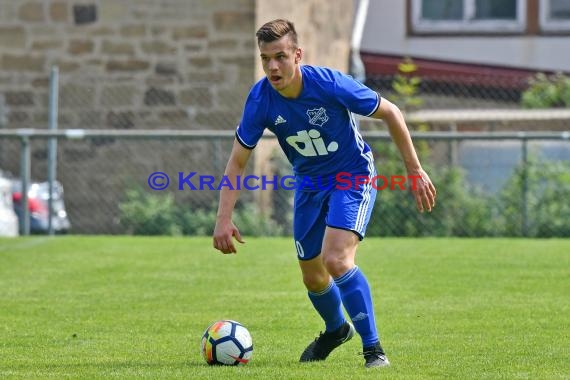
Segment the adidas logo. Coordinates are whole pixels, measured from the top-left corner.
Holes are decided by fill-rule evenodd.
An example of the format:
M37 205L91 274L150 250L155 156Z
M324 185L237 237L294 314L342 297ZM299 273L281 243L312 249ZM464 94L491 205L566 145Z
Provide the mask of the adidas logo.
M362 312L359 312L358 314L351 318L353 322L355 322L363 320L367 318L368 316L368 315Z
M274 125L283 124L281 123L286 123L287 121L280 115L279 114L275 120Z

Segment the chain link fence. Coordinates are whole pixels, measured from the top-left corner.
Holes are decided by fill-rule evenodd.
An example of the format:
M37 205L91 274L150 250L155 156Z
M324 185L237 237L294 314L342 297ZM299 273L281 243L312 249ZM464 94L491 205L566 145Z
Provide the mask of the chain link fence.
M496 77L498 76L474 80L469 78L452 76L436 77L422 76L417 87L417 91L414 95L421 99L421 109L478 109L491 108L512 109L521 108L522 93L531 86L529 80ZM386 98L390 98L395 95L394 86L397 76L393 75L368 77L365 83L370 87L377 90Z
M414 133L416 144L424 165L438 189L438 204L433 213L418 214L410 192L388 182L378 182L379 191L373 216L368 231L368 236L503 236L570 237L570 135L566 133L517 134L457 133L419 133ZM70 233L85 234L206 235L212 233L223 172L232 144L232 132L194 134L181 132L169 134L162 131L137 131L133 134L86 131L82 135L75 131L60 131L57 148L58 180L63 185L65 205L71 225ZM257 173L252 160L246 174L252 176L248 183L250 189L243 187L234 220L246 235L287 235L291 233L293 191L279 179L292 173L281 152L277 151L270 157L271 175ZM17 176L25 165L30 165L32 182L45 180L47 167L47 134L37 137L4 131L0 138L0 161L2 168ZM378 173L389 180L394 176L406 176L395 146L384 132L366 132L365 137L375 153Z
M540 73L485 74L483 70L475 75L417 75L418 66L414 64L412 60L406 59L399 66L399 72L392 75L377 75L367 77L365 83L370 87L377 90L386 98L392 99L403 108L410 110L451 109L507 109L570 108L570 75L563 73Z

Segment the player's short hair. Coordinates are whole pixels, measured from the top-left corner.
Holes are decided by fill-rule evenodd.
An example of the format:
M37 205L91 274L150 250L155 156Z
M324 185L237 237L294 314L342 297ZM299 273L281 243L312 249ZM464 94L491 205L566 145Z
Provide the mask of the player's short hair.
M258 45L262 42L266 42L266 43L275 41L287 35L289 35L291 41L293 45L293 49L297 47L297 33L295 29L294 24L290 21L283 19L277 19L266 23L260 27L256 34Z

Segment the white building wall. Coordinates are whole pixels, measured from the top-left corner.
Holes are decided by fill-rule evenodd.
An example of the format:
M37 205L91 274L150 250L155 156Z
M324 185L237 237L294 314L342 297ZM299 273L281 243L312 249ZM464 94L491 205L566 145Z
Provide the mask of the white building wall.
M401 56L409 56L420 58L466 63L503 66L517 68L550 71L563 71L570 72L570 37L566 36L462 36L458 37L432 36L406 36L406 0L370 0L367 20L364 31L361 50L365 52Z

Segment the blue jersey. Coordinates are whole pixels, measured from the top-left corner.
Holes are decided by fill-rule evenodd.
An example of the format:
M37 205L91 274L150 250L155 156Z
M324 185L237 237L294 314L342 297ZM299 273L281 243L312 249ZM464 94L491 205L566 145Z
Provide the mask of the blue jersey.
M251 149L255 147L266 128L275 134L281 147L292 166L296 176L316 180L333 177L342 172L357 173L371 173L373 169L373 159L369 147L364 141L356 125L352 113L368 116L374 113L379 106L380 98L377 93L351 77L333 69L302 65L301 69L303 89L296 99L285 98L272 88L267 78L262 79L253 86L247 99L241 121L236 130L236 138L242 146Z

